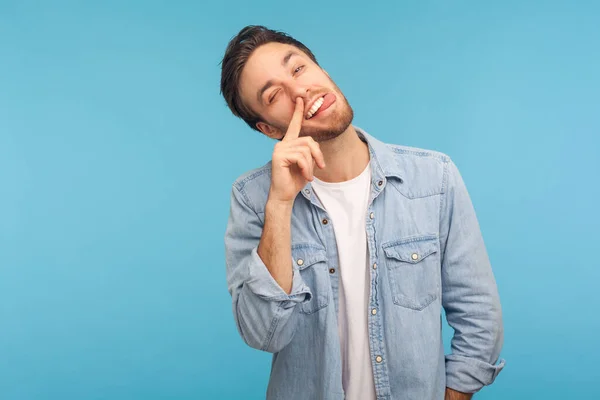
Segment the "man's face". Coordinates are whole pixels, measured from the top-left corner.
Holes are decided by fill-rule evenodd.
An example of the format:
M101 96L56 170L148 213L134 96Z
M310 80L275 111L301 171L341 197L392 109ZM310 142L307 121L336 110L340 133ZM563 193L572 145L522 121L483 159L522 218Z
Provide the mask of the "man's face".
M294 111L296 98L302 97L304 104L304 117L300 136L310 136L318 142L329 140L338 136L348 128L353 118L353 111L338 87L329 77L327 73L299 49L290 45L278 43L268 43L257 48L248 59L240 77L240 93L242 101L261 117L263 122L257 124L258 129L269 137L280 139L284 136ZM320 105L317 111L311 112Z

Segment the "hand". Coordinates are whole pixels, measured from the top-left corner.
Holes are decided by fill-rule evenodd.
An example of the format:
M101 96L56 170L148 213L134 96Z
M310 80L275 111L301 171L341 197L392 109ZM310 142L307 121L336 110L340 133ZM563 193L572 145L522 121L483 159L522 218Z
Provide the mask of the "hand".
M459 392L447 387L445 393L445 400L469 400L472 398L473 394L471 393L467 393Z
M299 137L304 115L304 103L301 97L297 97L295 110L283 140L276 145L272 157L272 176L269 200L284 203L292 203L299 192L308 182L313 180L313 171L315 165L321 168L325 168L324 157L317 142L311 137Z

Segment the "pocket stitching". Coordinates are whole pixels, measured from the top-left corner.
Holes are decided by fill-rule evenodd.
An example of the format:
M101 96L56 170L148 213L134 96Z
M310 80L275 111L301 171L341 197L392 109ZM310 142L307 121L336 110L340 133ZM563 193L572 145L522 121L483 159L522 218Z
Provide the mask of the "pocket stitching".
M299 271L303 271L313 266L313 271L315 275L315 280L318 279L317 273L320 271L314 268L314 266L318 263L327 261L326 253L326 249L323 247L310 244L297 244L292 246L292 252L294 265ZM307 303L313 303L314 309L308 309L304 307L304 304L301 304L300 311L301 313L309 315L318 311L325 307L329 304L329 296L320 296L316 293L313 293L312 299ZM297 265L297 258L302 258L304 262L302 266ZM297 256L293 254L298 252L302 252L305 254ZM310 256L306 256L306 252L310 252ZM316 286L315 290L319 290ZM321 288L325 290L329 288Z
M437 246L435 244L437 237L429 235L427 236L413 237L398 241L388 242L382 245L382 247L387 258L386 263L388 271L390 287L394 304L406 308L418 311L422 310L432 303L438 296L439 284L436 283L435 288L425 293L422 298L416 301L400 293L393 293L401 291L392 272L396 269L402 268L402 265L392 265L389 259L396 260L396 263L405 263L407 269L411 266L418 268L418 264L423 261L429 256L438 252ZM420 256L418 260L413 260L409 257L402 257L401 252L392 250L392 248L414 243L416 242L426 242L428 247Z
M432 254L437 253L437 248L434 246L430 246L430 249L426 250L424 254L422 252L417 260L413 260L409 257L404 258L399 253L395 253L390 250L386 248L383 250L388 258L392 258L404 263L413 264L417 264L419 263Z

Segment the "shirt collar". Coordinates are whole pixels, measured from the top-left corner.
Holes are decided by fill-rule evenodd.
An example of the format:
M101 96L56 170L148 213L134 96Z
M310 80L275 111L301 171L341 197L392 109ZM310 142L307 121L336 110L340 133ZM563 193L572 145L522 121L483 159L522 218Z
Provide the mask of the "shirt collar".
M402 180L403 172L398 163L395 152L386 144L376 139L361 128L354 126L355 129L359 137L368 144L371 158L374 169L379 168L382 174L387 177L396 177Z
M385 183L385 177L395 177L402 180L403 172L398 164L396 160L395 154L389 146L370 135L364 130L353 125L360 139L367 143L369 149L372 174L372 184L376 190L382 190ZM307 182L301 192L303 196L309 200L312 200L312 192L311 182Z

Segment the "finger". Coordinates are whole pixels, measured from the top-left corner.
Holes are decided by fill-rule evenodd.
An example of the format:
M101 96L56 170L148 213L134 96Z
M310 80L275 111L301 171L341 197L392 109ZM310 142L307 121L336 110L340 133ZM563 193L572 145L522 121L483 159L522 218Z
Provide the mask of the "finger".
M296 102L295 109L289 125L286 133L283 140L287 141L299 138L299 136L304 114L304 103L301 97L297 97Z
M311 152L312 156L314 159L318 167L322 169L326 166L323 153L322 152L318 143L311 137L307 137L306 140Z
M312 152L310 147L304 143L298 143L294 146L287 149L286 148L286 153L301 153L307 157L307 160L312 160L313 156L312 157Z
M300 151L300 149L307 149L319 168L325 168L324 156L320 148L319 144L310 137L304 137L295 140L291 142L286 142L288 146L287 151Z
M304 156L303 159L303 164L304 166L303 171L303 175L307 180L312 182L314 178L313 171L313 163L312 158L307 160L306 156Z
M314 161L312 156L309 150L305 148L303 152L304 157L306 161L308 172L307 170L309 177L308 181L312 181L314 176Z
M305 157L302 153L293 153L285 157L291 163L289 164L294 164L298 166L303 177L308 181L312 181L312 174L310 173L309 166Z
M308 147L304 146L296 148L291 150L288 157L296 159L303 160L303 163L305 171L303 170L303 174L307 180L312 181L314 176L314 162L310 151ZM304 173L306 171L306 176Z

